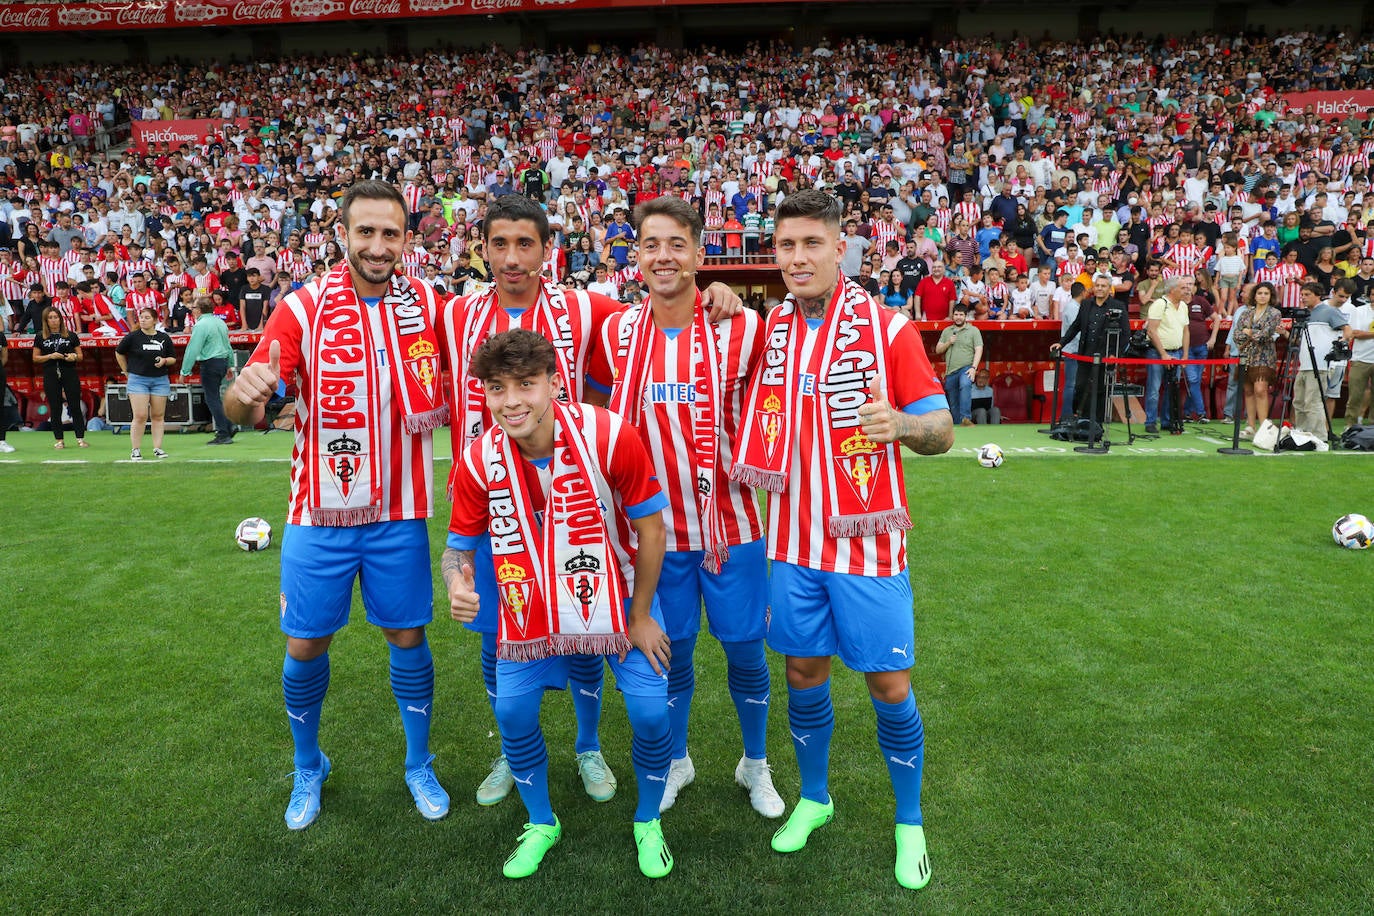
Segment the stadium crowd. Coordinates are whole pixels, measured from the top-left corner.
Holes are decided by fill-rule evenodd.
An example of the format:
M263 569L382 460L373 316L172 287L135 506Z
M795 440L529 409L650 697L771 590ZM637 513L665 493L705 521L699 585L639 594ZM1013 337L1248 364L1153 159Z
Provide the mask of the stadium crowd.
M557 281L634 301L642 296L630 210L638 201L677 194L701 209L708 256L723 262L769 261L773 211L784 196L814 185L842 199L850 239L843 269L884 303L918 318L943 321L960 301L975 319L1059 319L1074 285L1105 274L1135 314L1174 276L1194 276L1209 316L1230 317L1256 283L1274 283L1281 305L1297 306L1304 283L1352 279L1357 302L1374 282L1374 245L1366 207L1374 117L1351 114L1339 121L1286 111L1282 93L1366 86L1374 74L1374 48L1368 40L1300 33L1273 37L1105 38L1089 43L957 40L939 47L909 47L857 37L798 51L774 43L742 51L591 48L587 53L493 48L398 57L342 56L222 64L11 69L2 75L4 127L0 127L0 282L11 331L32 332L48 303L83 333L123 334L130 308L151 304L172 331L194 322L194 299L208 295L231 329L261 329L275 299L343 258L336 201L351 181L372 176L402 185L415 237L404 253L404 269L449 293L469 293L486 279L480 228L488 201L505 194L526 194L546 206L558 243L546 269ZM141 152L104 149L125 119L211 118L224 127L201 145Z

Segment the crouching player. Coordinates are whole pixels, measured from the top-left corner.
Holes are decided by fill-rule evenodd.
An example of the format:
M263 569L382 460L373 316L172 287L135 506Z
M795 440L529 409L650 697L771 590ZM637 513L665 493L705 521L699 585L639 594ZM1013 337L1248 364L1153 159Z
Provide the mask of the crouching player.
M480 609L472 564L478 542L489 530L499 603L495 710L504 752L530 820L502 871L511 879L532 876L562 831L552 807L547 782L548 756L538 717L544 690L565 688L575 655L608 656L633 729L632 758L639 793L633 829L641 872L652 879L668 875L674 865L659 822L659 808L671 755L666 676L671 650L654 597L665 551L664 499L637 433L620 418L594 406L558 402L559 385L554 346L536 332L515 330L490 336L473 354L469 371L482 383L487 406L496 424L455 459L450 537L441 563L455 621L470 622Z

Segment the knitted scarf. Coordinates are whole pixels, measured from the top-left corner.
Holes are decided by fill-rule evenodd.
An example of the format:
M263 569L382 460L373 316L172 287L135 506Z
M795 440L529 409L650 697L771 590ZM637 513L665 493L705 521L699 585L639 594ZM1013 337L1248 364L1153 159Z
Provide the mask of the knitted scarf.
M802 409L814 410L814 428L820 444L821 468L803 468L801 473L820 476L823 515L830 537L870 536L912 526L900 484L898 445L873 443L862 431L858 409L867 402L871 379L881 378L886 366L886 340L878 306L860 286L846 279L837 286L818 334L822 335L807 367L798 364L808 326L793 295L770 313L765 330L766 349L750 390L732 478L778 494L788 488L793 449L800 435ZM802 372L815 379L816 390L804 409L796 401Z
M415 435L444 424L449 419L441 382L437 333L430 319L435 312L434 294L427 285L394 275L380 305L384 340L374 342L366 306L356 294L347 265L339 264L323 278L316 301L307 369L314 390L304 448L317 473L311 475L309 502L311 523L326 526L353 526L381 519L382 489L381 466L387 459L381 433L381 408L375 351L381 343L391 375L392 400L405 433Z
M551 482L541 528L536 519L533 498L524 480L519 452L498 425L482 440L487 479L493 558L499 598L498 658L519 661L537 660L551 655L582 654L608 655L630 650L623 603L625 585L599 504L610 505L612 498L599 474L589 439L598 429L579 405L553 402L554 448L550 466Z
M691 408L692 422L686 438L696 486L696 498L705 555L703 566L714 574L728 558L725 522L718 497L717 473L722 415L723 368L718 339L718 327L707 317L698 292L690 334L692 373L695 395ZM643 412L646 408L644 394L649 374L655 329L651 302L647 299L642 305L629 309L619 318L617 346L613 368L616 381L607 407L643 432ZM654 454L650 444L645 438L646 452Z

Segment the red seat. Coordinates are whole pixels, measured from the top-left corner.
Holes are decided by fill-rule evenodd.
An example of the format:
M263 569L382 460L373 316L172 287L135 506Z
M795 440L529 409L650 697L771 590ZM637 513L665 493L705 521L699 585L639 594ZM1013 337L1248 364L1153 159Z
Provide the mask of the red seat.
M1023 376L1012 372L1006 372L993 379L994 403L1001 412L1004 423L1023 423L1029 421L1030 388Z

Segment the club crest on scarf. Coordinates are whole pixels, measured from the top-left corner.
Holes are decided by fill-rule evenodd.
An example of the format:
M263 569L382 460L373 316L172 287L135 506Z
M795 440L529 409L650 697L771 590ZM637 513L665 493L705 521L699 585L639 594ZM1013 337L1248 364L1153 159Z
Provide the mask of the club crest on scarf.
M428 339L420 338L410 345L406 353L405 367L409 374L432 400L438 400L439 396L438 386L440 378L440 368L438 350L434 343Z
M582 549L562 563L563 573L560 577L561 584L573 602L584 625L590 626L599 595L605 579L600 559L588 554Z
M508 559L498 566L496 570L499 597L502 606L508 613L508 618L522 637L525 633L529 620L527 615L531 604L535 582L524 567Z
M845 478L866 510L873 496L873 482L878 476L884 457L879 447L861 431L857 431L840 443L840 455L835 456L835 460Z
M781 400L774 394L769 394L762 403L762 409L757 412L759 427L762 431L765 450L768 459L772 459L783 432L783 406Z
M332 481L343 503L347 504L354 490L354 485L363 475L368 457L362 443L345 432L327 443L324 463Z

